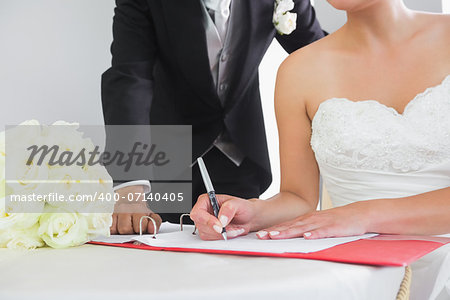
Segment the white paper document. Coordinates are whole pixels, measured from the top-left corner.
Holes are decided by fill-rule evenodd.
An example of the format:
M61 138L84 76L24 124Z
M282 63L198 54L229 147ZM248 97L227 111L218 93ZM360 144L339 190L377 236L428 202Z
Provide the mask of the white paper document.
M136 241L151 246L169 248L178 248L197 249L220 250L246 252L279 253L306 253L319 251L342 244L362 239L370 238L378 234L367 234L358 236L312 240L307 240L300 238L281 240L261 240L256 237L256 233L251 233L247 235L226 241L222 240L212 241L202 241L198 235L193 235L194 226L190 225L183 225L183 231L179 231L181 226L165 222L162 225L160 230L155 239L152 235L114 235L110 237L103 237L95 239L96 242L117 243L123 243L132 241Z

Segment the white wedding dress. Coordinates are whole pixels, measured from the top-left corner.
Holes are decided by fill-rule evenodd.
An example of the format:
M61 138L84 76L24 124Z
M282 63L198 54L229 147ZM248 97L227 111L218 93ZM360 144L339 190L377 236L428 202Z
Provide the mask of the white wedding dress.
M344 98L333 98L322 102L312 122L312 132L311 143L323 180L334 206L340 206L359 201L386 198L395 198L415 195L443 188L450 187L450 74L439 85L429 88L411 100L401 115L394 109L373 100L355 102ZM413 267L412 299L450 299L450 246L448 245L420 259ZM414 270L416 264L419 270Z

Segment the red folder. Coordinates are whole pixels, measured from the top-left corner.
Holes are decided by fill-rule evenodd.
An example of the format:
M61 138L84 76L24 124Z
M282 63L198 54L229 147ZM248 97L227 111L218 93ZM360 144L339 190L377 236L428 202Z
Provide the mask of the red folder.
M359 240L339 245L320 251L309 253L278 253L248 252L220 250L176 248L155 247L142 244L134 244L133 242L118 244L95 242L89 242L93 244L120 247L159 251L191 252L204 253L255 256L257 256L309 259L348 263L384 266L406 266L417 260L423 256L444 245L450 242L450 238L410 236L388 235L380 235L373 238Z

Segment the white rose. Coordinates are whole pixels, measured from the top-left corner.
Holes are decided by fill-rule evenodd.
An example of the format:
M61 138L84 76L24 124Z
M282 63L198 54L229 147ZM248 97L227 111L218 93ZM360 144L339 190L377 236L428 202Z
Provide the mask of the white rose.
M4 142L8 142L8 147L15 147L15 145L23 146L24 144L28 144L42 137L42 126L36 121L32 120L30 121L26 121L22 123L15 127L8 128L5 133L6 141Z
M114 208L114 204L112 180L106 170L103 166L79 167L81 166L71 166L51 169L49 172L49 179L54 183L48 186L49 192L58 195L58 197L63 196L63 201L52 202L51 199L47 199L47 203L53 207L62 209L68 212L72 212L85 213L89 212L104 213L112 213Z
M43 213L45 202L40 198L38 193L33 195L12 195L4 197L5 201L4 212L12 216L20 216L25 215L25 218L30 218L26 215L38 215Z
M43 246L43 241L37 236L38 221L41 214L29 213L18 213L10 214L5 211L5 200L3 197L0 201L0 248L8 247L14 249L22 248L25 249L32 249Z
M12 229L4 235L9 236L9 240L5 245L7 248L16 250L18 249L29 250L41 247L45 245L42 239L39 237L38 232L39 224L35 224L34 226L27 229L17 230ZM1 240L0 242L0 248L1 246Z
M297 14L288 12L287 13L280 15L275 16L274 18L274 22L276 26L276 28L279 32L281 34L289 34L293 32L296 28Z
M277 15L281 15L292 10L293 10L295 5L293 0L277 0L276 3L275 14Z
M84 149L86 157L88 156L88 152L94 150L94 145L89 138L83 138L84 133L79 131L79 124L75 123L70 123L59 121L50 126L45 126L43 130L43 134L47 137L47 145L52 146L59 146L58 157L61 153L65 151L69 151L73 153L72 160Z
M115 203L114 199L113 180L109 174L104 166L100 165L95 165L93 166L89 166L85 169L91 183L91 184L87 187L91 189L91 193L97 193L97 198L95 202L95 208L89 210L93 212L106 213L111 213L114 211L114 207Z
M52 126L55 125L71 126L74 126L78 128L79 127L79 123L74 122L72 123L61 120L57 120L59 121L55 121L52 125Z
M86 219L88 223L88 236L89 240L92 240L99 236L110 236L110 228L112 224L112 214L110 213L90 213L88 214L82 214Z
M0 248L6 248L8 243L11 239L11 237L9 233L9 230L0 230Z
M15 229L26 229L31 227L38 222L39 218L41 214L37 213L12 213L14 214L3 213L3 215L0 211L0 231L4 230Z
M13 229L26 229L31 227L37 223L40 217L40 213L11 213L12 210L9 205L6 205L5 198L0 198L0 232ZM44 206L44 202L37 202L32 204L36 206L32 210L43 210Z
M54 213L50 210L48 213L44 213L40 218L40 226L38 232L39 236L44 240L46 244L53 248L63 248L81 245L88 241L88 222L84 216L74 213Z
M37 125L35 121L29 121L23 123L19 126L7 130L6 135L6 141L8 145L7 153L4 153L7 160L8 168L5 172L7 171L8 181L5 187L8 193L5 192L6 196L10 193L19 194L23 195L38 191L39 185L47 179L48 168L46 164L38 166L34 160L30 163L28 163L31 154L30 150L26 150L31 146L45 144L45 139L42 135L41 125Z
M83 187L90 185L80 181L85 180L87 177L82 167L74 165L71 166L68 166L53 168L49 171L49 180L53 183L48 185L48 189L47 193L54 193L59 197L55 200L62 200L64 201L50 201L56 199L47 199L47 203L53 207L61 208L68 212L78 212L82 207L78 207L84 203L71 201L70 197L74 197L82 193ZM62 197L62 199L58 198Z
M5 176L5 156L6 158L5 149L5 132L0 132L0 198L4 197L6 192L5 189L5 183L6 185Z
M5 152L5 131L1 131L3 132L0 132L0 151Z
M39 121L38 121L34 119L30 119L32 120L27 120L19 124L19 126L24 125L40 125Z

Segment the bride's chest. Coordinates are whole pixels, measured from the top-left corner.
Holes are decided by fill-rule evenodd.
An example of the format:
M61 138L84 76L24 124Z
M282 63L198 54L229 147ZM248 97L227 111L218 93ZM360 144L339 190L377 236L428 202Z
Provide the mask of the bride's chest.
M428 164L435 164L450 158L450 76L440 85L429 89L418 95L407 105L402 115L395 110L374 100L354 102L347 99L335 98L326 101L321 104L312 122L312 133L311 144L319 163L326 163L340 167L405 172L417 170Z

